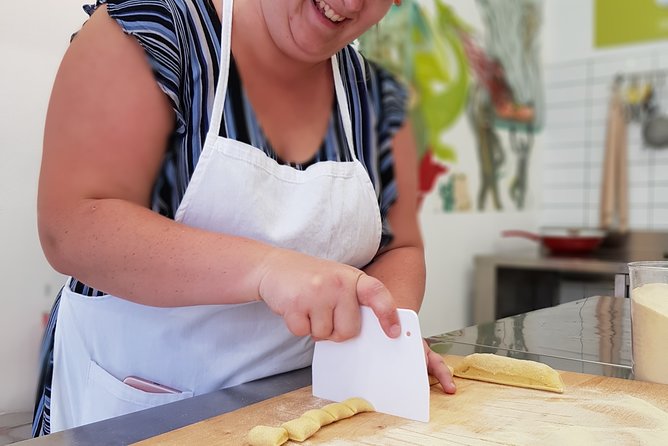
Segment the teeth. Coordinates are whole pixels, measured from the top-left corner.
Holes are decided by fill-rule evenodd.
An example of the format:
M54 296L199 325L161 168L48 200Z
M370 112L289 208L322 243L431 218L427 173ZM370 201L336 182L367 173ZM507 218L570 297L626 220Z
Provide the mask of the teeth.
M325 1L321 0L316 0L315 2L318 7L329 20L336 23L345 20L345 17L341 16L328 5Z

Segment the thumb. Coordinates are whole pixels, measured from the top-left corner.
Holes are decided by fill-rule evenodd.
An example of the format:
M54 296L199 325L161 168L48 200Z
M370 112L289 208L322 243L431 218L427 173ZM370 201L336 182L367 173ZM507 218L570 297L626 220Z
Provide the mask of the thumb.
M383 330L389 337L394 338L398 337L401 332L401 328L396 306L392 297L389 291L382 282L375 278L362 273L358 279L356 289L358 301L361 305L365 305L370 307L378 319Z

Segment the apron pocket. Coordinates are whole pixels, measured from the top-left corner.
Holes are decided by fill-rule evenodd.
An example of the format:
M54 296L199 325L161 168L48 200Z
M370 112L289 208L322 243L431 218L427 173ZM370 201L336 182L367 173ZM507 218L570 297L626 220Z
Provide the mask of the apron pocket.
M84 392L81 410L82 418L80 424L87 424L180 400L193 396L192 391L182 391L178 393L156 393L146 392L130 386L117 379L97 364L92 359L89 364L88 378Z

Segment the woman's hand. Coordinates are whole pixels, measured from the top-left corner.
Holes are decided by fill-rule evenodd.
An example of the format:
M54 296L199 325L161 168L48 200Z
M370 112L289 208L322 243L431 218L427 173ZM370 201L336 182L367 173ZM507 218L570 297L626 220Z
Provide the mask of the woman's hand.
M278 249L268 255L264 263L258 289L259 295L273 311L283 317L290 331L297 336L311 336L317 339L330 340L339 342L356 336L359 332L361 323L359 305L370 306L378 318L382 328L389 337L396 338L402 332L394 301L388 289L378 280L353 267L287 250Z
M424 341L424 345L426 358L428 375L435 377L440 383L445 393L452 394L456 393L456 387L454 383L452 375L448 367L445 363L442 356L431 349L426 341Z

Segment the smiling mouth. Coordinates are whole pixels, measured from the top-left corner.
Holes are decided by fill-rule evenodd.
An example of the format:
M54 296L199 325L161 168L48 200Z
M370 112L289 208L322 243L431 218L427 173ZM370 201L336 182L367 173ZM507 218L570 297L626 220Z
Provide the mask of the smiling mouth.
M312 0L314 5L320 12L324 17L333 23L336 24L343 22L347 18L337 13L335 10L333 10L329 4L322 0Z

